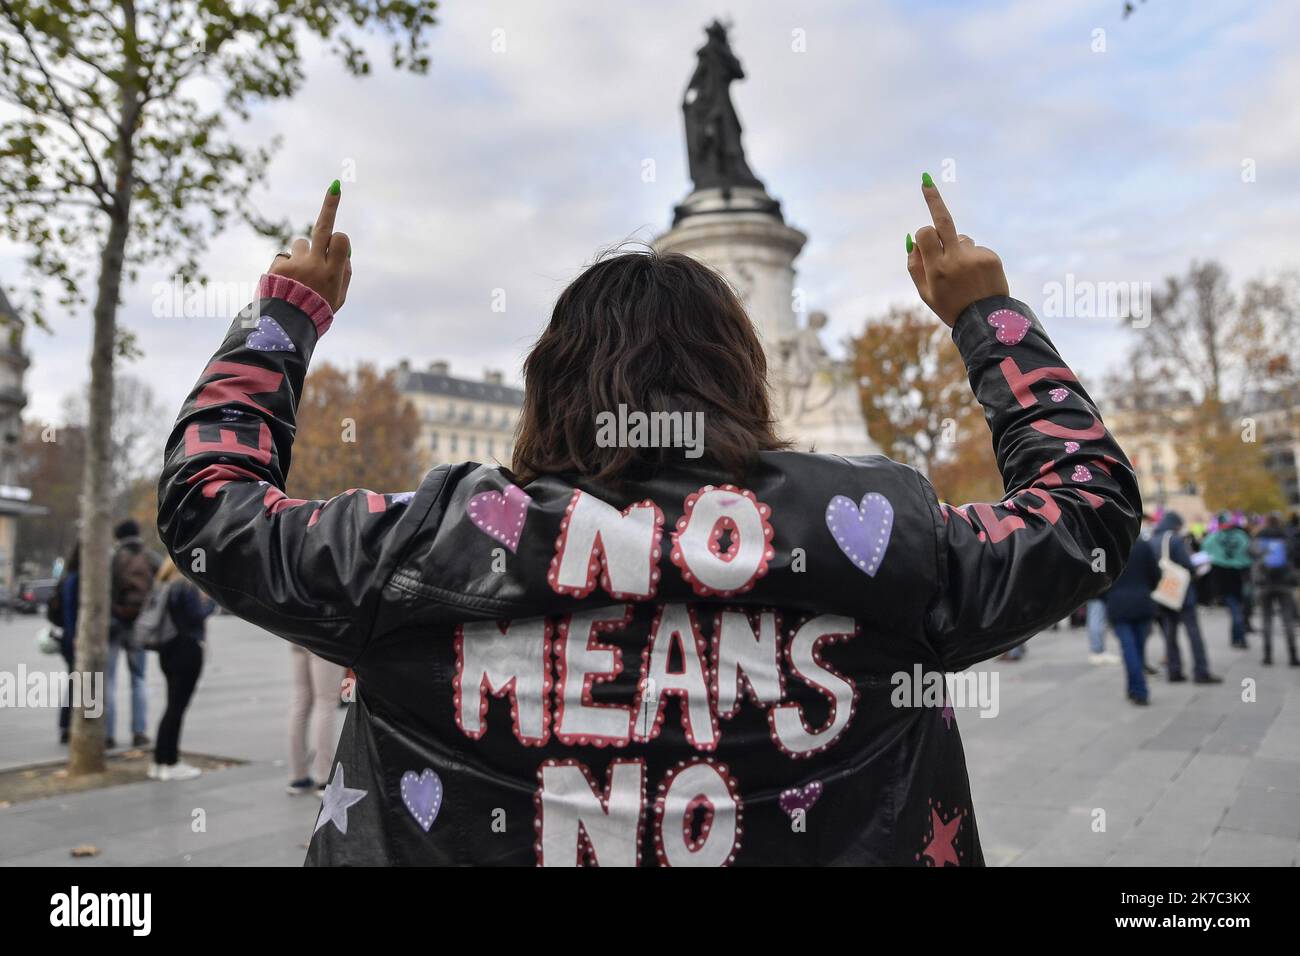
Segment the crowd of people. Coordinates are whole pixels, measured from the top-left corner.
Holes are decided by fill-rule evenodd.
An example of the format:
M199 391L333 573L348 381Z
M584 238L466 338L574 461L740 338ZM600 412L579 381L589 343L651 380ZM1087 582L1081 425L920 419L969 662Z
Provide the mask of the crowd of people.
M158 781L186 780L201 775L201 769L182 760L180 744L183 722L203 670L207 618L215 611L216 603L182 575L170 557L159 555L145 545L138 523L129 519L115 526L111 574L109 643L105 678L106 698L104 713L106 748L117 749L117 682L122 658L126 660L130 681L130 747L137 749L154 746L148 777ZM290 794L317 793L323 786L334 751L335 722L345 670L295 646L290 652L294 693L289 714ZM78 542L67 557L46 613L58 636L58 649L70 671L75 670L78 629L81 549ZM146 681L150 653L155 653L166 684L165 706L152 741L147 732L148 699ZM66 705L59 710L59 741L66 746L71 736L71 707Z
M1197 683L1219 683L1221 678L1212 673L1198 614L1200 608L1221 603L1230 617L1230 649L1248 651L1250 634L1258 634L1262 647L1261 665L1274 665L1274 624L1279 620L1290 666L1300 666L1295 633L1297 586L1300 582L1300 515L1293 514L1288 522L1278 513L1255 517L1226 511L1207 523L1186 524L1178 512L1168 511L1146 519L1126 566L1109 591L1088 603L1086 619L1093 662L1105 663L1112 659L1104 653L1105 630L1108 622L1121 646L1128 698L1138 706L1149 704L1148 678L1160 672L1146 661L1145 643L1154 625L1159 627L1164 643L1164 668L1169 684L1188 680L1180 640L1181 629L1191 655L1191 679ZM1262 628L1255 628L1256 610L1262 615Z

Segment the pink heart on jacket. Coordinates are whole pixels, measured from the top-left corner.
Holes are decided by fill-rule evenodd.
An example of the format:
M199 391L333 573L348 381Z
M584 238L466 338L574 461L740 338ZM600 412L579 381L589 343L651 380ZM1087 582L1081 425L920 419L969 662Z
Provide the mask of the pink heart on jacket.
M507 485L504 494L494 491L483 492L471 497L467 509L471 522L491 537L508 547L512 552L516 552L532 498L520 488L512 483Z
M798 810L802 810L806 813L819 799L823 790L823 784L818 779L801 788L790 788L781 792L778 799L779 807L791 817Z
M1086 482L1091 480L1093 476L1090 470L1085 465L1076 465L1071 475L1071 480L1077 482Z
M986 322L996 330L996 339L1004 345L1016 345L1025 337L1030 325L1028 318L1015 311L1004 309L999 309L988 316Z

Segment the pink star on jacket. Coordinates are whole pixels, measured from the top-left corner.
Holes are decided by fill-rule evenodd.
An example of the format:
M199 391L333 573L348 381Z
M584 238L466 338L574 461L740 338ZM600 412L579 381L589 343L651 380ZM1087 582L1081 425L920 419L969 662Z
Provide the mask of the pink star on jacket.
M933 836L920 855L929 857L935 867L941 867L950 863L955 866L960 865L955 846L955 840L960 827L962 814L958 812L946 824L941 818L937 810L931 807Z

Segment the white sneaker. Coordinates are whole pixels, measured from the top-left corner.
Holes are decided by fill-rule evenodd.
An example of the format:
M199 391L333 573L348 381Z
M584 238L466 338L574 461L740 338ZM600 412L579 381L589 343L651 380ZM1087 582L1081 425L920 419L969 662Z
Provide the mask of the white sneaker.
M147 772L148 779L158 780L160 777L162 767L163 766L155 762L151 762Z
M1089 653L1089 663L1095 666L1119 664L1121 660L1118 656L1110 653L1099 652L1099 653Z
M202 771L198 768L182 762L172 765L161 765L158 779L165 781L176 781L193 779L201 775Z

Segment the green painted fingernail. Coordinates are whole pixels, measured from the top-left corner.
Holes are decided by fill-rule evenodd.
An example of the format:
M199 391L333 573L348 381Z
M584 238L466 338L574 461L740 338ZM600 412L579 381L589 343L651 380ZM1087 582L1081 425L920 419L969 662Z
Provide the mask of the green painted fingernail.
M336 178L331 184L329 188L329 195L339 196L341 192L341 182Z
M923 172L922 177L922 183L923 187L933 188L935 184L931 176L928 172Z
M351 250L349 247L348 257L350 260L351 256Z
M914 242L909 232L906 236L906 250L909 255L914 247Z

